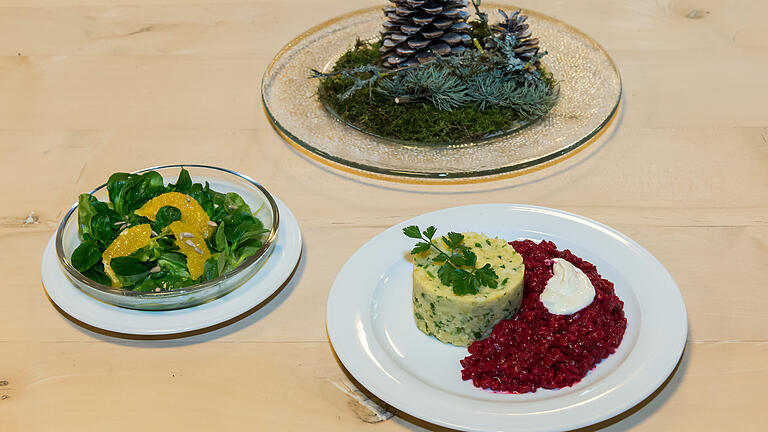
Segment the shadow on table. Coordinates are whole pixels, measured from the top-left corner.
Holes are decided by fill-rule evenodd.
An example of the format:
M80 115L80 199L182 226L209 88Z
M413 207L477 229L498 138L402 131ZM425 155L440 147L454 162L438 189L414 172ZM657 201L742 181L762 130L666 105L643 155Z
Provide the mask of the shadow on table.
M687 342L679 361L669 376L653 393L631 408L613 417L590 426L571 430L571 432L592 432L608 430L615 430L619 431L628 430L636 426L655 413L674 395L689 367L688 344ZM410 430L416 431L425 430L435 432L454 432L454 429L436 425L417 418L396 409L378 398L359 383L342 364L332 346L331 351L338 365L346 377L366 396L378 405L395 415L392 419ZM691 340L690 327L687 341Z
M213 326L197 330L169 335L136 335L107 331L87 324L69 315L61 309L46 295L49 301L59 313L65 317L73 326L100 340L120 345L154 348L173 347L202 343L227 336L256 323L280 306L292 293L301 279L306 267L304 253L305 247L303 244L301 255L294 269L286 281L272 294L266 299L244 313Z

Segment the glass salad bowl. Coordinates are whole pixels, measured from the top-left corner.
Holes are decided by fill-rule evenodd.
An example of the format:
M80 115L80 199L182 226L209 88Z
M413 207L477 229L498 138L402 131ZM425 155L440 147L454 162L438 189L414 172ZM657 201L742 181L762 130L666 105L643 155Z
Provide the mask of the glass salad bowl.
M78 207L77 203L68 211L59 226L56 234L55 245L59 263L66 277L78 288L92 297L109 304L125 308L156 311L178 309L195 306L216 299L229 293L243 284L260 269L271 253L276 239L279 222L278 208L274 198L265 188L247 176L223 168L201 165L183 165L179 164L147 168L133 173L138 174L150 171L158 172L163 178L164 184L176 182L182 167L187 170L193 182L198 183L208 182L212 190L223 193L234 192L241 196L268 231L263 236L263 244L255 254L247 258L234 269L206 282L172 290L143 292L117 288L102 284L89 279L73 267L71 260L72 253L81 243L78 233ZM93 190L91 194L101 201L108 201L108 192L105 184Z

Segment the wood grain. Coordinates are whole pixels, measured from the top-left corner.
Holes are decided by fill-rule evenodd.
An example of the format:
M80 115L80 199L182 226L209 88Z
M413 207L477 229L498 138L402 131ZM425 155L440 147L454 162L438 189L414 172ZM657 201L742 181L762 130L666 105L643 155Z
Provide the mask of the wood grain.
M310 159L281 140L262 113L259 81L272 56L288 41L311 26L354 9L376 5L379 1L289 0L216 2L209 0L0 0L0 195L0 297L0 431L181 429L208 430L361 431L445 430L401 413L377 425L358 418L359 406L342 388L350 382L327 341L324 304L335 275L352 253L380 231L411 216L454 205L505 202L541 205L578 213L617 228L651 251L673 275L686 301L690 326L689 343L678 369L663 388L629 412L587 430L764 430L768 355L767 295L763 280L768 268L768 97L768 28L764 24L768 3L759 1L673 0L523 0L517 4L563 19L598 40L611 54L622 73L625 95L619 115L609 131L584 151L547 169L488 183L441 186L391 183L341 172ZM201 162L231 168L253 176L288 204L298 219L304 234L304 253L293 279L267 303L226 327L174 340L132 340L92 331L63 316L47 299L40 280L41 251L77 195L101 184L110 173L178 162Z
M0 361L0 369L9 376L8 385L0 389L8 398L3 401L4 424L16 430L48 430L54 421L58 430L102 430L129 431L144 427L202 430L241 430L249 424L265 430L357 431L362 430L443 430L403 415L381 424L371 425L362 422L350 407L352 399L333 384L348 382L325 342L284 343L159 341L144 342L87 340L43 343L2 342L3 357ZM742 420L738 430L757 430L768 418L760 398L744 398L743 389L768 386L768 344L755 342L739 343L691 343L675 374L658 392L625 415L599 425L600 430L615 431L637 428L651 430L726 430L736 417Z

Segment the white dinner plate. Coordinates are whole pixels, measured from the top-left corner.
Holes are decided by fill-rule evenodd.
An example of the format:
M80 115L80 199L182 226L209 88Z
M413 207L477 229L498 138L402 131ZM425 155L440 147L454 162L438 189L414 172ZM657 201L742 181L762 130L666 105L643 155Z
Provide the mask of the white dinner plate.
M643 400L664 382L679 361L687 336L687 317L682 297L672 277L652 255L631 239L611 228L583 217L558 210L532 206L507 204L490 204L450 208L418 216L387 229L360 248L344 265L332 286L327 307L327 330L333 347L342 363L361 384L387 403L406 413L435 424L468 431L562 431L593 424L619 414ZM599 273L614 283L616 293L623 301L628 324L623 340L616 353L601 362L583 379L572 387L521 394L494 393L474 387L471 381L462 381L459 361L468 354L466 349L445 344L420 332L415 325L412 310L412 266L407 257L416 240L408 238L401 231L407 225L417 225L423 230L433 224L439 233L473 231L508 240L525 239L553 241L560 250L569 249L578 256L596 265Z
M43 254L42 265L42 280L45 289L52 301L65 312L80 321L101 329L120 333L138 335L165 335L181 333L206 328L236 317L261 303L277 290L290 277L301 255L302 239L297 220L286 205L275 198L280 216L280 224L274 248L261 269L251 278L235 290L217 299L201 305L183 309L163 311L142 311L113 306L89 296L73 285L67 278L58 264L54 245L55 235L50 240Z

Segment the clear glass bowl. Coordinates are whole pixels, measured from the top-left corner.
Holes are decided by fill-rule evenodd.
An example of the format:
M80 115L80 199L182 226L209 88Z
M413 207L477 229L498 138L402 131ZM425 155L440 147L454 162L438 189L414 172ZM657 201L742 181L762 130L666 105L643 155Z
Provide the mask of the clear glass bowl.
M235 269L215 279L199 284L174 290L157 292L138 292L116 288L100 284L85 277L72 266L70 260L72 253L81 242L78 235L77 212L77 202L67 213L58 228L56 235L56 250L59 263L68 279L78 288L94 298L113 305L132 309L147 310L167 310L185 308L201 304L223 296L239 287L260 269L271 253L276 239L279 222L278 206L271 194L262 186L247 176L226 169L202 165L167 165L140 170L135 172L156 171L162 175L166 184L175 182L182 166L187 169L193 182L200 183L209 182L211 189L220 192L237 192L253 210L258 208L257 215L270 232L265 234L266 238L261 249ZM101 201L108 201L108 196L105 183L90 193Z
M262 85L262 98L266 113L273 126L286 141L298 149L307 151L333 167L392 181L417 181L425 183L482 176L488 179L507 173L524 170L555 160L589 142L608 124L616 112L622 93L619 71L606 51L593 39L567 24L549 16L525 9L529 25L543 50L549 51L542 61L560 84L560 97L554 108L544 117L529 124L516 125L496 135L474 141L438 145L424 143L404 142L366 133L344 121L325 108L317 96L318 81L309 78L311 69L328 72L344 52L353 46L357 39L369 40L378 36L384 19L380 6L349 13L311 28L284 47L277 55L264 74ZM492 23L501 20L495 9L516 10L513 6L483 2L482 9L491 15Z

